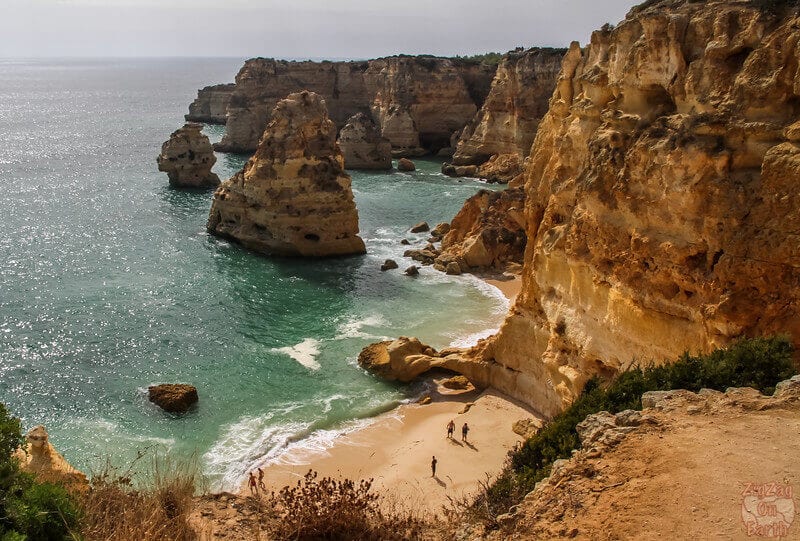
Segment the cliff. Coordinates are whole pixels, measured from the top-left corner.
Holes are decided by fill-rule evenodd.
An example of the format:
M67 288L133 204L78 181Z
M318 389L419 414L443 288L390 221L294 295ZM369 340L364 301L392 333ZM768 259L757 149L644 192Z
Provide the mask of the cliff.
M527 241L521 293L499 333L468 352L446 352L461 358L460 371L538 408L545 415L555 414L574 399L590 376L610 376L636 362L662 362L685 352L708 351L742 335L787 334L796 342L800 336L800 292L798 192L795 181L800 173L800 82L797 20L792 13L743 0L691 2L675 1L649 2L633 10L616 28L606 27L594 33L585 50L574 44L566 56L550 106L540 125L525 172L525 218Z
M203 124L189 122L171 134L170 139L163 144L161 154L157 157L158 171L166 172L171 186L192 188L215 187L219 185L220 181L219 177L211 170L216 161L212 146L207 136L202 133Z
M351 117L358 113L372 114L384 137L388 138L399 154L413 154L432 151L448 146L453 132L462 128L472 117L485 99L494 71L493 67L456 60L432 57L409 57L400 56L361 62L291 62L260 58L248 60L238 73L227 111L226 134L215 149L225 152L250 152L255 149L276 103L290 93L308 89L325 98L330 117L339 129Z
M507 182L522 172L522 162L529 153L540 122L547 111L566 50L534 48L526 50L518 49L507 54L501 61L493 78L489 94L480 110L464 129L459 138L452 162L456 166L486 166L478 168L466 168L452 171L457 175L488 177L497 182ZM505 165L501 168L497 167L501 163Z
M256 152L241 171L220 186L214 195L207 228L210 233L232 239L248 248L267 254L315 257L365 253L365 244L358 235L358 215L351 188L351 178L344 172L342 155L336 143L336 129L325 108L325 103L319 95L309 92L290 94L276 105Z
M234 84L229 83L203 87L205 88L198 90L198 96L189 107L189 112L185 117L186 121L202 122L214 124L225 124L227 119L227 109L230 99L235 87Z

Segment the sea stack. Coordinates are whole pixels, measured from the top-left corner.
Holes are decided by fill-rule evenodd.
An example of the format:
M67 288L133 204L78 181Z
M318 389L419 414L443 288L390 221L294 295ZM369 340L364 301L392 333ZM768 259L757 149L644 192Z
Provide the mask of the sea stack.
M190 122L171 134L170 139L163 144L161 152L157 159L159 171L166 172L171 186L190 188L217 187L220 183L220 178L210 170L216 161L213 149L207 136L202 133L203 124Z
M391 144L389 140L383 137L372 119L364 113L358 113L350 118L340 132L338 142L344 157L345 168L356 170L388 170L392 168Z
M364 242L358 235L358 215L351 188L351 180L344 170L343 157L336 142L336 127L328 116L325 101L316 93L305 91L291 94L276 105L256 152L241 171L220 186L215 193L207 226L210 233L233 240L248 248L265 254L310 257L336 256L366 253Z

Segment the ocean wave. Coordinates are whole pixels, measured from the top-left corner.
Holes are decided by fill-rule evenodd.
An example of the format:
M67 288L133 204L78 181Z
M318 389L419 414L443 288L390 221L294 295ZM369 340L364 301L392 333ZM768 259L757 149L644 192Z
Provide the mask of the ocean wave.
M274 348L270 351L285 354L300 364L309 369L315 371L321 368L320 364L316 360L316 356L320 353L319 346L319 340L312 338L308 338L293 346L289 346L278 348Z

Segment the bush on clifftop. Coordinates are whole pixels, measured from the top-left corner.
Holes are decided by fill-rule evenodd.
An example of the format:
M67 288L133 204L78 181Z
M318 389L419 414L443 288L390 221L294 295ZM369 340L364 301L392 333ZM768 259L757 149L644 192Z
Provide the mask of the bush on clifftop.
M601 411L616 413L629 409L642 410L641 396L646 392L685 389L695 392L707 388L722 391L730 387L752 387L767 395L774 393L776 384L793 376L797 371L792 359L793 346L785 337L740 340L726 349L719 349L707 355L694 356L684 353L675 363L646 367L637 366L622 373L608 385L602 385L599 379L590 379L579 398L566 410L552 419L538 434L524 443L521 448L512 454L509 466L474 505L488 519L505 512L532 490L537 482L548 476L554 460L569 458L573 450L581 448L576 426L588 416Z

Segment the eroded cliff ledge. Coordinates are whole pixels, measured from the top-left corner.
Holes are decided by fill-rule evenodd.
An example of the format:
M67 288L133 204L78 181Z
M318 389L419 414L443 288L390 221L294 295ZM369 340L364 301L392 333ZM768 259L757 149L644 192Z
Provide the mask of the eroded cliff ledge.
M232 83L208 86L198 90L198 96L189 107L189 112L185 117L186 121L202 122L214 124L225 124L227 119L227 109L230 99L235 87Z
M574 43L566 57L549 110L540 125L525 172L527 244L522 291L498 335L468 352L472 361L486 367L486 382L548 414L559 412L594 374L610 375L637 361L663 362L686 351L707 351L738 336L786 333L796 342L800 336L800 224L798 180L800 176L800 21L790 10L764 9L747 0L695 2L669 0L636 7L616 28L607 27L595 33L583 51Z
M507 182L521 173L524 159L529 153L541 119L547 113L549 101L553 93L566 49L533 48L526 50L518 49L507 54L499 64L488 96L479 112L464 129L459 138L450 169L445 168L445 172L457 176L477 176L499 182Z
M313 257L333 256L365 253L365 244L358 234L358 215L351 188L351 178L344 172L342 155L336 143L336 127L328 117L324 100L313 92L302 92L290 95L276 105L270 122L256 152L241 171L220 186L215 193L207 226L210 233L232 239L250 249L268 254Z
M235 86L227 110L226 134L215 149L225 152L250 152L255 149L276 103L290 93L308 89L320 95L326 100L330 117L339 129L351 117L358 113L370 114L380 129L382 136L390 140L397 155L413 155L434 152L449 145L452 134L463 127L476 113L488 94L495 67L462 60L432 57L397 56L361 62L291 62L261 58L249 59L237 74Z

